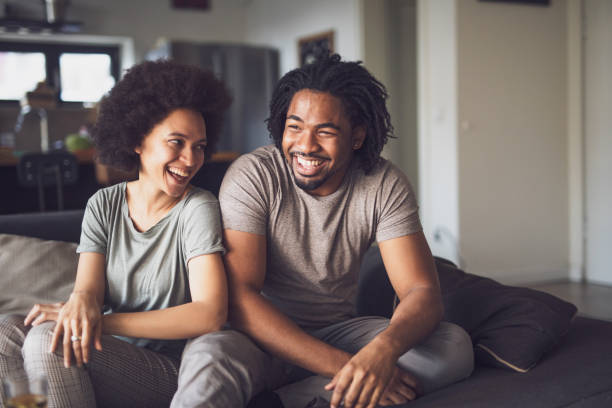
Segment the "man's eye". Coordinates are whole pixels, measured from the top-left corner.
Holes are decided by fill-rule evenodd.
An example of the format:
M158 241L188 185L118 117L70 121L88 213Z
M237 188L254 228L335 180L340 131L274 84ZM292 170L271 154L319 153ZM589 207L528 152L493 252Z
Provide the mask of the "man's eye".
M179 146L183 144L183 141L180 139L171 139L167 142L169 143L176 146Z
M297 125L288 125L287 127L293 130L299 130L299 126Z
M203 151L206 149L206 145L200 144L202 145L197 145L196 148Z

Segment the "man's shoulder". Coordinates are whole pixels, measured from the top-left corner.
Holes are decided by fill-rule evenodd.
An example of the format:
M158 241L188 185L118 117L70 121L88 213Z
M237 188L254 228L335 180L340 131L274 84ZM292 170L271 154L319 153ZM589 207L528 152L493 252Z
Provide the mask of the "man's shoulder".
M403 183L410 184L406 175L394 164L390 161L383 158L380 158L376 164L368 173L364 173L363 170L359 170L358 182L367 187L380 188L391 183L392 184L399 182Z
M268 145L259 148L249 153L242 155L234 161L224 177L223 184L233 183L237 182L240 183L248 181L252 184L264 183L268 184L271 180L285 177L284 159L278 148L272 145Z
M242 155L235 160L231 167L233 168L256 167L278 168L282 163L282 155L276 146L272 145L267 145L258 148L251 152Z

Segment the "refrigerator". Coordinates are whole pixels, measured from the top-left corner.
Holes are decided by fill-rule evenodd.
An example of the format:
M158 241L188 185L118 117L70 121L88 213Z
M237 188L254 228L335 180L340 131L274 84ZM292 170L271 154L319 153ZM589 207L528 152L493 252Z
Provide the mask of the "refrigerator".
M239 153L247 153L258 147L272 143L266 128L265 119L269 116L268 108L272 93L279 76L279 54L277 50L268 47L234 44L203 43L175 40L168 40L158 45L146 55L146 59L151 60L167 58L183 63L197 65L210 70L228 86L233 98L233 102L226 116L224 126L217 145L217 151L229 151Z

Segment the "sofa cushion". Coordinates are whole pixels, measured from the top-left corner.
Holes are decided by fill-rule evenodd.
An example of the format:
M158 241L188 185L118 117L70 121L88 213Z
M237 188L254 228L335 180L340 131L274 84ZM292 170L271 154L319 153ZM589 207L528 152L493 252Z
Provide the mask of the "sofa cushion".
M78 258L76 251L77 244L58 241L49 241L36 238L7 234L0 234L0 289L0 314L27 314L34 303L50 303L67 300L75 280Z
M547 293L522 287L515 287L503 285L491 279L463 272L451 262L437 257L436 263L445 311L444 320L454 323L462 327L470 334L475 350L476 363L521 372L526 372L537 363L544 353L550 350L567 331L576 312L575 306ZM367 252L362 265L358 295L358 314L363 315L372 315L390 316L393 309L393 291L386 274L378 248L374 247Z

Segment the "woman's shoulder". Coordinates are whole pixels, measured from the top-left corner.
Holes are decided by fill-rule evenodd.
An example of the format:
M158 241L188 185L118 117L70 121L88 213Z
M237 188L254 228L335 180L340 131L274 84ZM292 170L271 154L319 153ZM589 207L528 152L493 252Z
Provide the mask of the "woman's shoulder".
M111 206L120 205L123 200L125 196L125 191L126 185L125 181L117 184L106 187L100 189L89 198L88 205L91 206L102 206L107 207Z
M218 208L219 204L217 197L209 191L193 185L185 198L185 201L183 207L183 212L188 212L198 211L198 208Z

